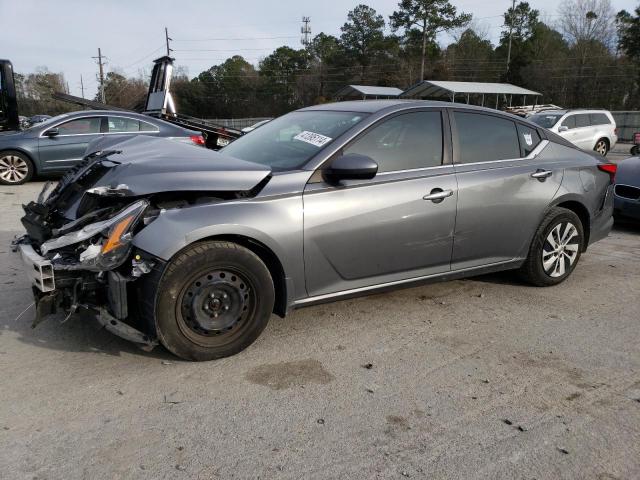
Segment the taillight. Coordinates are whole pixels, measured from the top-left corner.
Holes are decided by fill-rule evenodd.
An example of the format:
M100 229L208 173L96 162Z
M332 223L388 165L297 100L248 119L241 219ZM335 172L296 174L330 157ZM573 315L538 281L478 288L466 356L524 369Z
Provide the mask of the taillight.
M611 179L612 184L614 182L615 176L617 169L617 165L613 163L601 163L597 165L598 169L609 174Z
M192 142L198 145L204 146L205 144L205 140L203 136L201 135L192 135L189 137Z
M618 128L616 128L618 127L614 128L614 135L616 135L617 137L618 133Z

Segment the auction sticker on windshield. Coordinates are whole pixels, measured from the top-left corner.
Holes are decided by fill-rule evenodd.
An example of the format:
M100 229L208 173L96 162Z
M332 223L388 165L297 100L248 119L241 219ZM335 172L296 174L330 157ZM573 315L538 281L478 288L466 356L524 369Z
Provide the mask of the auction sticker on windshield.
M321 147L327 143L332 140L332 138L316 133L309 131L303 131L293 137L296 140L302 141L313 145L319 147Z

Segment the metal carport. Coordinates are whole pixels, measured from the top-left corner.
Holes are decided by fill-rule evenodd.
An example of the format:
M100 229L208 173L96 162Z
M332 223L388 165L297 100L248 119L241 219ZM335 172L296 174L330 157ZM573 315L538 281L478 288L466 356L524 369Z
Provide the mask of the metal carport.
M454 102L456 101L456 96L466 98L466 103L469 103L471 95L481 95L481 105L484 106L486 96L496 95L496 108L498 108L499 99L500 95L508 96L511 107L513 95L519 95L523 96L523 104L526 104L526 96L533 96L536 104L540 93L510 84L504 83L468 82L424 80L410 87L401 94L399 98L447 98Z
M393 87L358 85L347 85L334 94L334 98L339 99L376 99L381 98L386 99L399 97L403 92L401 89Z

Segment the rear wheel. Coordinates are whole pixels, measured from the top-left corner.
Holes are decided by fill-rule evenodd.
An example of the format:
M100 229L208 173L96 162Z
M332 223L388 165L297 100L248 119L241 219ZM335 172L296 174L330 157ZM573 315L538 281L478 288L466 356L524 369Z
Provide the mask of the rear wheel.
M603 156L606 156L609 150L609 144L607 140L604 138L600 138L596 143L593 150Z
M5 151L0 153L0 183L6 185L20 185L30 180L34 173L34 166L30 159L25 155L16 151Z
M167 266L157 287L155 315L155 326L159 340L171 352L184 359L201 361L229 356L241 351L254 342L266 326L273 309L275 295L273 283L268 269L258 256L246 248L230 242L212 241L193 245L180 252Z
M531 245L528 257L519 271L525 280L537 286L551 286L562 282L571 274L577 264L583 249L584 241L583 227L579 218L573 211L563 208L556 207L547 213L536 233Z

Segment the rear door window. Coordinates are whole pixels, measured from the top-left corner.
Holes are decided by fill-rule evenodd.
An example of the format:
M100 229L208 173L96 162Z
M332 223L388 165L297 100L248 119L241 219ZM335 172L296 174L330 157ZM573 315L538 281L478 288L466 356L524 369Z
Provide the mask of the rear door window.
M85 117L72 120L59 125L58 126L59 135L71 135L92 134L96 134L100 133L101 117Z
M440 111L423 111L398 115L373 127L349 146L343 149L343 154L354 153L368 156L378 163L378 173L423 168L441 165L443 153L442 119Z
M454 116L457 133L458 162L463 163L484 162L488 161L521 158L520 146L515 122L510 120L491 115L455 111Z
M576 119L576 128L578 128L587 127L591 125L590 120L590 115L588 114L577 114L579 115L575 115Z
M611 123L609 119L606 114L602 113L591 113L593 114L589 114L590 120L591 125L604 125L609 124Z
M523 124L517 124L517 127L521 149L522 158L528 156L537 146L541 142L541 138L537 130L533 128Z

